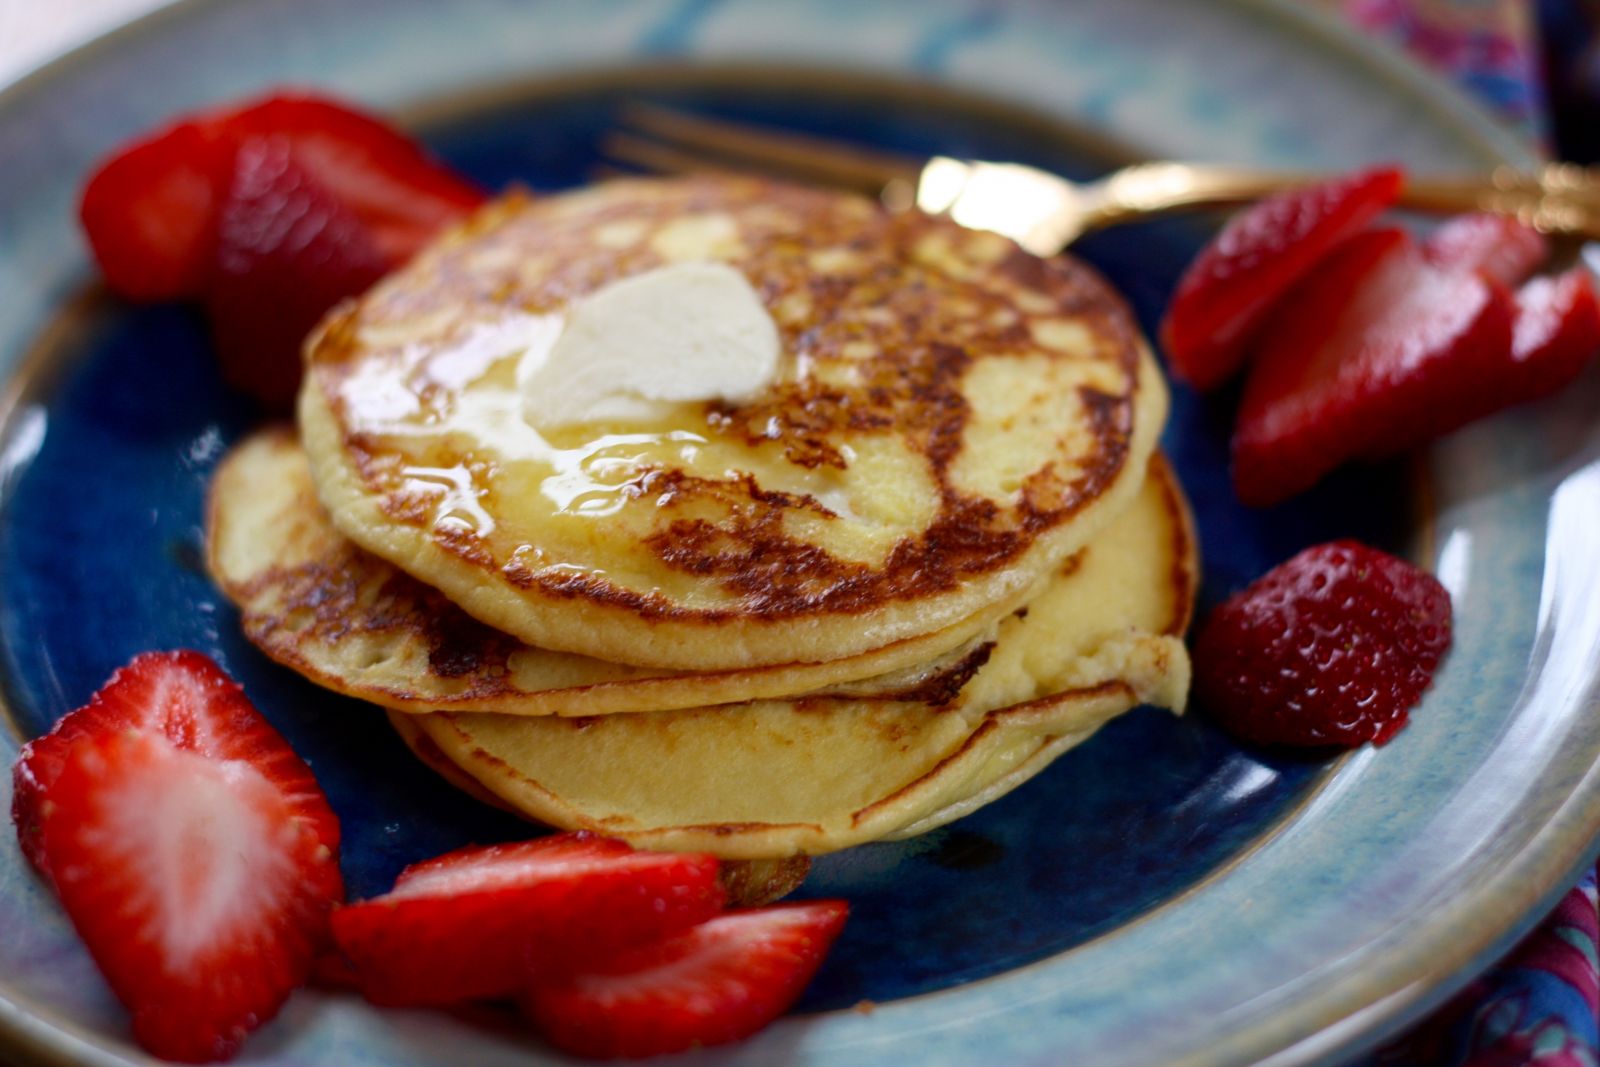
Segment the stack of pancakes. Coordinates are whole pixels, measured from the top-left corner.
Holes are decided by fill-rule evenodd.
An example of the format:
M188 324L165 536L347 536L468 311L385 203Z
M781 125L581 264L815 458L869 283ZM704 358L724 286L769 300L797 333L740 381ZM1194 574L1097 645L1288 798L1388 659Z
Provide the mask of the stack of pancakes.
M417 754L461 787L553 827L594 829L648 848L703 850L746 861L817 853L932 829L1005 794L1119 713L1144 702L1181 710L1189 674L1183 642L1196 580L1195 543L1179 486L1154 448L1167 403L1164 386L1122 302L1082 264L1031 257L1005 239L839 194L726 177L617 182L547 199L504 198L325 322L309 342L298 432L272 429L241 443L213 483L207 532L210 567L260 649L316 683L379 706ZM783 348L780 380L753 402L683 404L650 421L537 431L524 419L516 364L576 301L612 282L675 261L725 261L745 274L777 325Z

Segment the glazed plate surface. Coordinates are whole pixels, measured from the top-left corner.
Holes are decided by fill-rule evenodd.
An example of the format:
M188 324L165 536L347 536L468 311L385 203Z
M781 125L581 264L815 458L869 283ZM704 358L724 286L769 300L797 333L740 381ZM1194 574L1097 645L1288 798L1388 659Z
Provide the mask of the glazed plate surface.
M910 151L1016 159L1087 177L1134 153L1315 167L1394 158L1431 171L1529 161L1526 149L1444 88L1317 18L1268 1L867 5L831 0L557 3L190 0L111 36L0 96L0 360L9 389L0 436L0 676L10 724L0 731L0 760L88 696L115 667L143 649L190 646L217 657L316 770L345 826L344 869L353 895L382 892L403 865L462 843L523 836L526 827L457 794L411 759L379 714L317 689L257 654L199 565L201 506L209 471L257 417L218 382L201 322L182 308L129 308L94 292L71 201L88 162L117 140L184 109L286 83L318 85L393 113L486 187L566 188L592 179L598 141L624 100L658 101ZM1179 387L1163 443L1195 505L1205 562L1202 610L1301 546L1356 535L1421 560L1439 573L1457 602L1456 648L1411 726L1386 748L1329 762L1240 749L1203 720L1143 709L1118 720L1005 800L921 839L857 848L820 860L802 895L848 897L855 915L799 1010L753 1041L673 1062L831 1064L1092 1062L1098 1065L1347 1062L1438 1002L1530 925L1592 855L1600 818L1600 558L1587 545L1600 524L1600 437L1592 418L1599 381L1591 374L1557 402L1504 415L1449 440L1420 462L1349 470L1286 508L1253 513L1234 502L1225 473L1231 397L1204 400ZM0 835L0 1056L23 1062L144 1063L68 923L5 835ZM478 1065L559 1061L506 1019L377 1011L348 996L303 993L245 1048L243 1063ZM1205 219L1144 224L1088 238L1076 250L1109 277L1151 331L1182 266L1206 237Z

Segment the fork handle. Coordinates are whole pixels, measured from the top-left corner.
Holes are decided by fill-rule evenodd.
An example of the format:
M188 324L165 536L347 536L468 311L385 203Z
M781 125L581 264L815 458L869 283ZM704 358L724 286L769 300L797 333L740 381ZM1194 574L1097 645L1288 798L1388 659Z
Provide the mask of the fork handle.
M1512 216L1543 231L1600 238L1600 173L1570 164L1547 164L1532 173L1502 167L1478 178L1407 176L1398 203L1415 210L1444 214L1479 210ZM1085 230L1183 208L1249 202L1328 177L1324 173L1267 171L1221 165L1164 163L1137 164L1117 171L1087 188Z

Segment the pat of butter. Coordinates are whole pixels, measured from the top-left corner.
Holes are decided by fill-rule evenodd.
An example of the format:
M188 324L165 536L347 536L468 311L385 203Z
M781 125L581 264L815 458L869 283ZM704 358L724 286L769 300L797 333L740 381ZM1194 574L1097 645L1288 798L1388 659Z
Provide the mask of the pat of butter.
M530 348L519 363L518 378L525 419L538 429L589 422L647 420L664 414L673 404L715 400L738 402L752 399L776 381L780 343L776 326L744 274L724 263L684 261L657 268L608 284L570 308L564 328L551 346Z

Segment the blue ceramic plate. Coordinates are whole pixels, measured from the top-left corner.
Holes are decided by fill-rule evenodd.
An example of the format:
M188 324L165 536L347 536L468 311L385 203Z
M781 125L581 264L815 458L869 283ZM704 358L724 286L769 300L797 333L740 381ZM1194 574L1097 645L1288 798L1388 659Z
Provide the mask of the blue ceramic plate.
M401 115L450 161L490 187L517 180L545 190L585 182L618 102L641 97L913 151L1017 159L1089 176L1127 152L1335 168L1383 158L1441 171L1529 161L1524 148L1426 76L1317 19L1271 3L1122 0L1117 4L857 3L839 0L548 3L272 0L247 3L181 3L60 62L0 96L0 356L11 384L0 441L0 673L14 731L0 730L0 759L92 692L115 666L148 647L197 646L223 662L316 770L344 824L346 878L355 895L384 891L401 865L468 841L521 836L526 828L457 795L412 763L375 711L320 692L255 653L197 564L202 492L218 456L253 423L252 409L219 385L200 323L181 308L132 309L98 295L72 217L72 195L89 161L119 139L184 109L290 81L323 86ZM1457 647L1412 725L1389 747L1326 763L1242 751L1204 722L1142 710L1114 723L1024 789L961 823L909 843L863 847L821 860L804 893L848 897L856 909L848 930L797 1013L743 1046L688 1056L683 1062L1229 1064L1347 1059L1420 1014L1511 941L1587 860L1600 822L1600 719L1593 714L1600 633L1600 558L1583 544L1600 525L1600 469L1591 377L1557 403L1504 416L1444 443L1424 466L1351 469L1288 508L1252 513L1234 503L1224 469L1230 403L1179 391L1166 442L1195 501L1205 548L1208 604L1309 542L1350 534L1417 556L1440 572L1458 603ZM0 834L0 1049L26 1061L135 1063L123 1019L56 906ZM504 1019L375 1011L349 996L303 993L247 1046L244 1060L300 1065L548 1063L554 1055ZM1148 329L1203 232L1196 222L1161 222L1094 236L1078 249L1121 287Z

